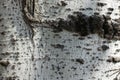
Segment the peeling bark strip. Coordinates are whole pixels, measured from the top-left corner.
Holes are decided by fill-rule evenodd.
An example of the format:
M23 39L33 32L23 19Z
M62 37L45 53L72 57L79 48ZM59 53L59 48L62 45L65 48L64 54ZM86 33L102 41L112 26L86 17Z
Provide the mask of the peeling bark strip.
M22 0L22 7L23 11L22 9L23 14L23 18L26 23L29 27L30 31L29 29L30 34L30 38L33 45L34 48L35 46L35 44L33 39L34 35L34 30L32 24L32 22L40 22L38 20L34 18L34 16L35 12L34 14L35 8L35 0Z
M34 55L33 57L35 46L34 37L35 33L33 28L34 26L33 27L32 22L37 22L38 24L39 20L35 19L34 15L35 7L35 0L22 0L22 9L23 15L23 19L28 26L29 28L28 27L30 36L29 37L31 41L33 47L33 51L31 52L33 52L31 57L32 59L33 62L34 60Z

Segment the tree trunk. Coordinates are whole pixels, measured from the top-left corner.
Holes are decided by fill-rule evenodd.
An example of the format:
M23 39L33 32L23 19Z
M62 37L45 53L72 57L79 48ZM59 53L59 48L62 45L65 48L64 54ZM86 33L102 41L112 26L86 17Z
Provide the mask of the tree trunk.
M120 0L98 0L100 1L94 0L0 0L0 80L120 80L120 72L119 67L120 63L120 4Z

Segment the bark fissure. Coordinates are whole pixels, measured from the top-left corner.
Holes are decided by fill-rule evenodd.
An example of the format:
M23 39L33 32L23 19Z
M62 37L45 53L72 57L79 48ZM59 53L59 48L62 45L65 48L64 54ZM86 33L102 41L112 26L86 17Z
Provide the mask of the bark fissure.
M28 21L31 23L40 23L41 22L40 19L37 18L39 17L35 18L35 5L36 7L35 3L38 1L32 0L23 0L22 5L23 3L22 8L23 6L22 10L23 9L22 11L24 16L27 20Z
M35 0L30 0L30 3L29 0L23 0L22 4L24 5L22 7L23 11L22 9L23 15L23 19L25 22L29 27L29 29L30 39L33 46L33 48L35 48L34 37L35 33L33 27L35 26L33 26L31 21L35 22L34 21L36 22L37 20L34 19L34 11L33 13L35 6ZM28 2L28 3L27 4L27 2ZM34 53L34 50L33 51Z

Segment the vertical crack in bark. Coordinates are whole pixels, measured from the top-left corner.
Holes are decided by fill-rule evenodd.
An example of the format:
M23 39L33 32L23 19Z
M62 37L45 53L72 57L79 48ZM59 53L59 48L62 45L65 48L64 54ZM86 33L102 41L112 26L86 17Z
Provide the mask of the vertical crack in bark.
M35 4L35 0L30 0L28 3L29 7L28 5L28 10L32 17L34 17Z
M33 14L34 13L33 11L34 11L34 8L33 7L35 6L33 4L35 4L35 1L32 1L32 0L23 0L22 4L23 4L23 10L22 11L23 12L23 18L25 22L29 26L29 34L30 34L30 39L33 46L33 48L35 48L35 44L33 39L35 34L34 29L33 28L35 27L32 25L32 20L34 22L35 20L33 20L33 17L31 15L33 15L34 16L34 14ZM33 12L32 14L30 12ZM32 5L32 8L31 8ZM34 52L34 49L33 52ZM34 2L34 3L33 2Z
M32 5L33 9L32 14L34 17L35 7L35 0L33 0L33 7Z
M24 15L23 18L24 16L27 20L28 21L31 23L40 23L41 21L40 17L35 17L35 12L36 14L35 9L35 5L36 1L34 0L23 0L22 5L23 3L23 10L22 11ZM39 13L38 15L40 16Z

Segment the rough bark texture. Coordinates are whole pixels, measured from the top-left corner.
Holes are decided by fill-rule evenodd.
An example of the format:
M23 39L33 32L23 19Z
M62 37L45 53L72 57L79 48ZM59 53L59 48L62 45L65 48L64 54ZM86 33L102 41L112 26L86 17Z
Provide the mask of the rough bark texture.
M54 20L50 20L44 21L41 23L45 23L52 27L54 30L55 28L55 33L56 31L59 32L63 30L61 29L64 29L68 31L75 32L80 34L80 36L84 36L88 35L92 33L92 34L96 34L95 33L104 38L111 39L120 39L120 19L111 19L110 15L106 15L102 14L104 15L94 13L94 15L88 16L79 11L75 12L73 12L73 14L67 16L66 20L65 20L62 18L58 18ZM23 12L26 18L25 19L27 18L27 20L25 20L30 22L27 24L32 24L32 22L35 23L33 22L38 22L40 24L41 21L39 17L38 18L33 14L35 14L34 10L35 12L35 3L39 3L37 1L35 2L34 0L30 2L30 0L26 0L26 4L24 3L25 1L23 0ZM66 1L61 1L61 6L65 6L68 4L64 2ZM106 4L102 3L99 3L98 1L97 5L99 6L103 6ZM114 9L112 8L108 8L108 11L113 11ZM36 9L39 13L40 12L39 8L37 9ZM38 14L39 16L41 15L39 14ZM87 7L86 9L88 9Z
M74 14L72 15L68 15L68 16L67 20L61 19L60 18L57 22L55 21L51 22L51 23L49 22L51 26L52 26L56 29L58 29L58 31L62 31L62 29L64 29L68 31L75 32L80 34L80 36L86 36L90 34L97 34L103 38L112 39L120 39L120 22L119 24L120 19L112 20L111 20L110 16L101 15L97 15L87 16L83 14L80 12L74 12Z
M91 0L64 0L66 1L60 0L0 0L0 80L15 80L19 79L20 80L120 80L119 76L120 71L119 67L120 63L120 54L119 56L120 50L120 12L119 14L120 8L120 0L101 0L97 1Z

